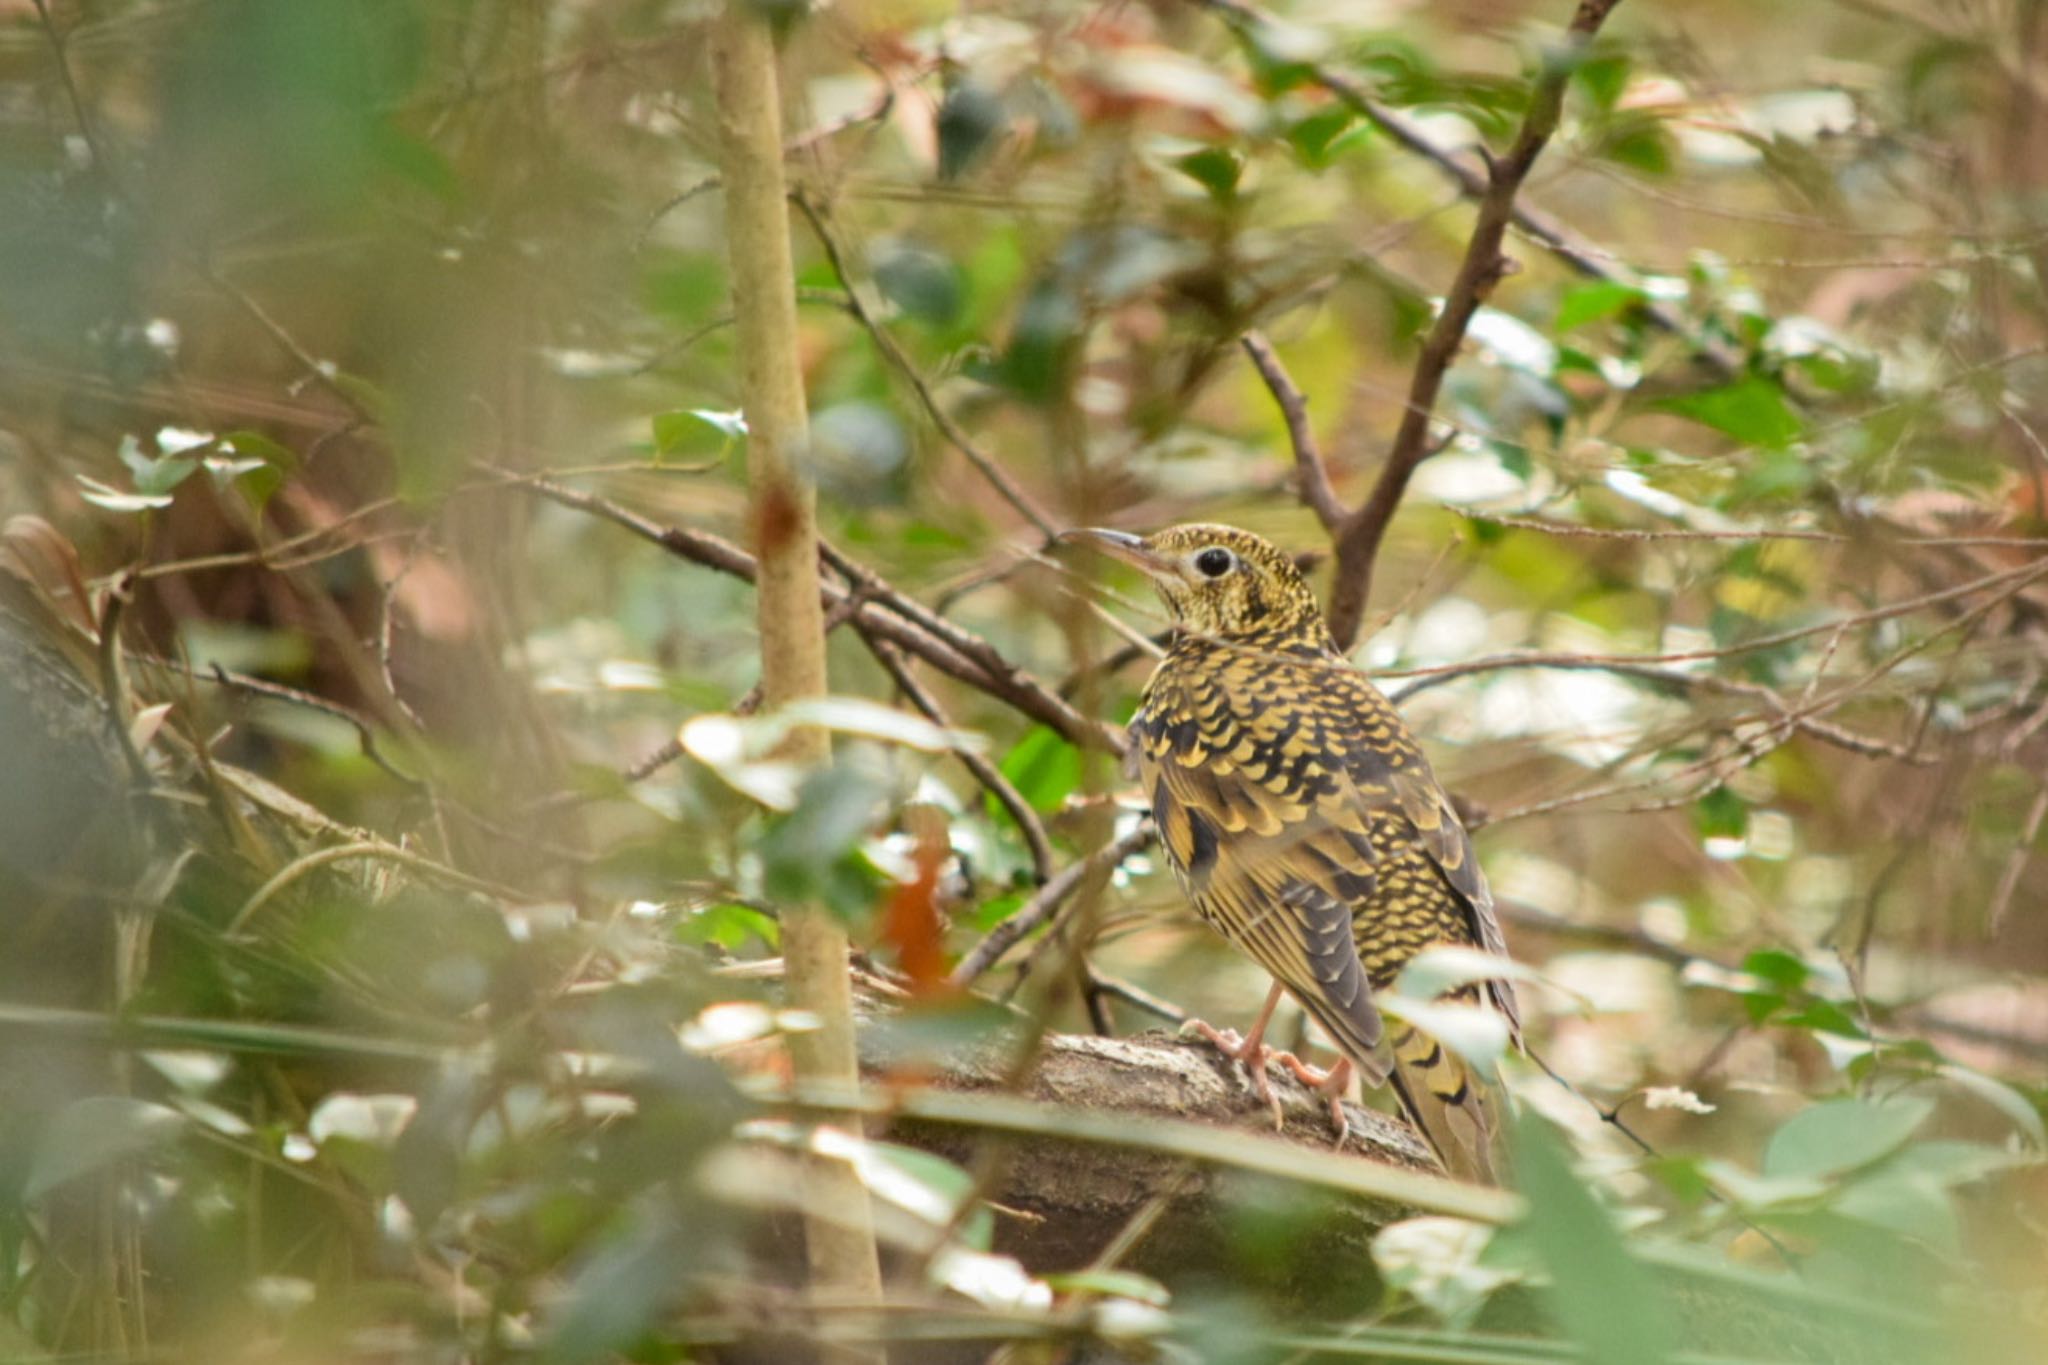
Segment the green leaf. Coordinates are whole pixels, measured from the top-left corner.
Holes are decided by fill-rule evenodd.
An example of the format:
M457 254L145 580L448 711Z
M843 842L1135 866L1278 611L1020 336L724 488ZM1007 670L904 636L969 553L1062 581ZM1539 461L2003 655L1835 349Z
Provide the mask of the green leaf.
M1902 1146L1933 1111L1933 1101L1918 1097L1901 1097L1880 1103L1853 1098L1812 1105L1780 1126L1767 1145L1763 1165L1765 1176L1825 1176L1851 1170L1875 1161Z
M764 893L778 905L823 901L842 913L856 912L870 901L871 886L864 860L854 859L858 843L878 825L886 808L884 780L872 764L860 761L856 752L803 780L795 809L774 821L758 844Z
M877 288L908 317L932 327L949 327L960 321L965 309L965 291L960 270L949 258L933 251L896 242L877 249L873 271Z
M938 142L938 176L943 181L953 181L980 160L1007 124L1008 116L1000 97L978 82L965 79L952 87L945 96L936 118Z
M676 936L680 942L696 945L715 943L729 951L736 951L757 940L773 950L780 947L780 924L774 918L751 906L733 903L719 903L695 909L677 925Z
M1118 1297L1162 1308L1171 1304L1171 1296L1168 1290L1156 1280L1132 1271L1117 1269L1085 1269L1077 1271L1049 1274L1042 1277L1045 1283L1058 1294L1069 1294L1079 1292L1106 1297Z
M1287 140L1304 164L1314 169L1321 169L1329 164L1333 147L1337 140L1353 126L1353 116L1349 108L1341 104L1332 103L1296 121L1287 130Z
M1907 1169L1894 1170L1887 1168L1857 1181L1839 1193L1827 1207L1833 1214L1898 1234L1952 1255L1960 1252L1960 1228L1954 1204L1938 1183Z
M1217 202L1226 202L1234 197L1243 169L1243 161L1229 149L1220 147L1207 147L1174 159L1173 163L1176 168L1203 186Z
M1601 110L1610 110L1615 106L1626 86L1632 67L1630 58L1619 53L1584 58L1574 70L1572 78Z
M1651 176L1668 176L1676 159L1676 144L1662 118L1639 113L1616 118L1604 129L1595 146L1596 155Z
M1566 291L1559 303L1553 326L1555 332L1561 334L1583 325L1617 315L1642 305L1648 297L1642 289L1625 283L1609 281L1596 281L1576 286Z
M1654 1365L1669 1358L1677 1342L1657 1284L1626 1249L1607 1211L1596 1202L1551 1135L1535 1119L1521 1118L1512 1125L1514 1165L1531 1212L1517 1230L1530 1241L1550 1275L1552 1283L1547 1299L1562 1327L1580 1343L1592 1365Z
M544 1365L579 1365L583 1362L614 1358L637 1341L681 1291L689 1273L703 1266L708 1251L700 1230L680 1226L670 1211L651 1207L623 1233L603 1245L573 1273L552 1307L537 1356Z
M1782 450L1803 435L1803 424L1787 403L1779 384L1754 374L1735 383L1712 390L1666 400L1657 407L1713 428L1745 443Z
M1042 813L1054 813L1080 784L1082 769L1080 755L1074 746L1048 727L1038 724L1027 731L1001 760L1000 769L1034 809Z
M702 438L703 424L690 413L679 411L667 411L653 414L650 420L655 454L659 457L667 457L683 452L694 438Z
M1741 970L1787 991L1796 991L1804 988L1811 974L1808 965L1795 955L1776 949L1762 949L1751 952L1744 958Z
M39 1139L22 1190L23 1200L31 1202L70 1180L167 1144L187 1125L186 1117L165 1106L123 1096L91 1096L72 1103L56 1114Z
M1725 786L1719 786L1695 803L1694 822L1701 839L1742 839L1747 832L1749 820L1749 804Z

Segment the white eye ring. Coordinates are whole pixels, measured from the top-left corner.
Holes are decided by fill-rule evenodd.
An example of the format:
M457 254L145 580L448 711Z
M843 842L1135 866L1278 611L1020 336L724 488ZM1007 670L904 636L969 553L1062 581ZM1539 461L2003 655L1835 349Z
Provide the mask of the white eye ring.
M1237 563L1236 557L1227 549L1220 546L1212 546L1199 551L1193 558L1192 562L1197 571L1211 579L1219 578L1228 573Z

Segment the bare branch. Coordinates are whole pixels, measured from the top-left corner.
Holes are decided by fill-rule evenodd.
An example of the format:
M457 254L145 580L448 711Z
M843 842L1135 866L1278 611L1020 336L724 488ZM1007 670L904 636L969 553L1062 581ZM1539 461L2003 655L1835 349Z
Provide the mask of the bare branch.
M1307 400L1294 382L1267 338L1255 329L1240 337L1241 345L1273 395L1285 421L1295 460L1299 497L1315 513L1327 531L1336 534L1349 514L1331 486L1326 464L1307 416Z
M1504 156L1491 160L1471 239L1435 321L1426 336L1412 376L1402 419L1381 473L1365 503L1346 522L1336 539L1336 573L1329 615L1330 629L1341 648L1354 643L1369 598L1374 563L1384 535L1416 469L1434 452L1430 436L1431 417L1444 378L1479 307L1513 265L1500 249L1514 210L1515 197L1558 124L1572 63L1562 55L1549 59L1532 92L1529 107L1512 147ZM1574 51L1587 44L1620 0L1581 0L1566 35Z
M1106 867L1112 868L1153 841L1154 831L1149 820L1138 825L1135 829L1089 856L1077 860L1049 881L1024 905L992 929L986 937L963 957L950 977L955 986L967 986L997 962L1014 945L1032 931L1053 919L1064 904L1094 873Z
M1428 137L1413 119L1373 98L1365 86L1350 74L1328 64L1311 62L1305 68L1313 81L1350 106L1402 148L1433 166L1466 198L1481 200L1489 190L1489 168L1483 161L1477 165ZM1510 207L1509 223L1582 277L1627 285L1637 284L1634 273L1618 265L1617 255L1595 244L1541 208L1518 203ZM1660 301L1645 299L1641 315L1657 329L1686 339L1698 357L1717 371L1732 373L1738 362L1723 343L1699 336L1679 311ZM1272 21L1259 8L1242 0L1192 0L1196 4L1215 13L1240 32L1249 33Z
M956 679L1047 725L1075 745L1121 754L1126 741L1119 729L1085 716L1034 677L1010 663L982 638L941 618L827 547L827 559L842 570L867 575L866 595L873 600L857 609L849 622L863 633L889 642ZM609 499L542 478L480 466L511 486L610 521L682 558L754 583L757 564L750 553L721 537L691 528L661 525ZM835 608L856 590L827 582L820 589L825 606Z

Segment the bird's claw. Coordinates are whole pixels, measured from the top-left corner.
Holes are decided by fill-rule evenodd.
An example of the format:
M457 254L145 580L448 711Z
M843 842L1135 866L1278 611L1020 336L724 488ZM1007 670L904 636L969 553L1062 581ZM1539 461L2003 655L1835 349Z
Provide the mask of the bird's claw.
M1271 1055L1303 1084L1323 1096L1327 1104L1335 1136L1333 1146L1341 1150L1349 1136L1350 1126L1342 1101L1351 1081L1353 1065L1348 1058L1340 1059L1337 1064L1326 1070L1319 1070L1288 1051L1274 1051Z
M1188 1019L1180 1029L1181 1035L1198 1034L1239 1065L1247 1079L1253 1092L1266 1106L1272 1114L1276 1131L1284 1127L1284 1112L1279 1098L1272 1085L1267 1069L1268 1059L1277 1056L1293 1061L1290 1055L1267 1048L1256 1035L1248 1039L1229 1029L1219 1029L1199 1019Z

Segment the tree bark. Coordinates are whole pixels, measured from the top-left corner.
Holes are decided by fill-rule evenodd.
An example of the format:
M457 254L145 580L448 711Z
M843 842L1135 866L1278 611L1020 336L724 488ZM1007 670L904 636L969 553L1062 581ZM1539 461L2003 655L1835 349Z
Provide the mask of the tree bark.
M743 0L730 0L714 28L711 56L717 95L726 208L726 231L746 419L753 540L759 566L757 597L764 709L825 693L826 682L814 491L802 467L808 437L806 401L798 359L795 299L776 54L769 27ZM852 1087L857 1078L845 932L821 907L790 907L782 919L790 1003L817 1016L819 1028L792 1040L793 1061L800 1079ZM880 1299L880 1273L865 1191L845 1162L819 1160L810 1165L805 1236L813 1292L836 1299ZM830 741L822 730L807 726L792 732L784 756L810 767L830 762ZM848 1351L835 1358L880 1360L880 1351Z

